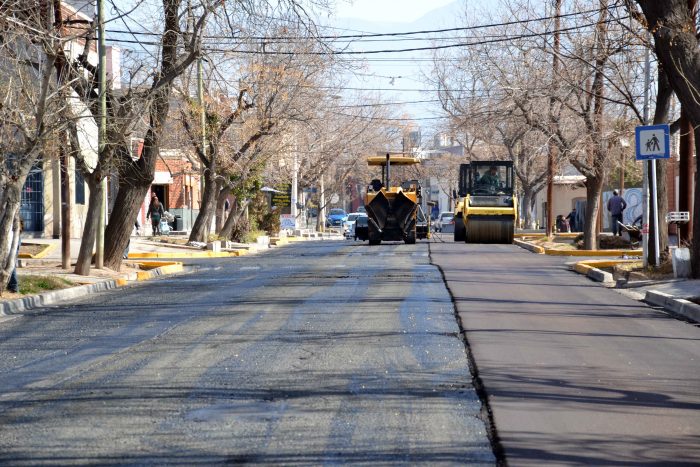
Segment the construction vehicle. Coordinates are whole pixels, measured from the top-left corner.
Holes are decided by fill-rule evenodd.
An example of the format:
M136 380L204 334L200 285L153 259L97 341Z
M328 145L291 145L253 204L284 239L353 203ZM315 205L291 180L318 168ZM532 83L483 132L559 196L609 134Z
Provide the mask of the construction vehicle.
M417 229L418 212L420 207L418 203L421 196L421 189L417 180L408 180L396 186L391 186L391 167L414 165L420 162L418 158L401 154L389 154L368 157L368 166L382 166L382 178L372 180L368 188L365 198L365 207L368 217L368 239L370 245L377 245L384 241L403 241L407 244L414 244L417 238L427 238L429 233L427 224L423 221Z
M458 202L455 207L454 227L454 240L469 243L512 243L518 216L517 198L514 192L514 176L513 163L509 161L478 161L460 165Z

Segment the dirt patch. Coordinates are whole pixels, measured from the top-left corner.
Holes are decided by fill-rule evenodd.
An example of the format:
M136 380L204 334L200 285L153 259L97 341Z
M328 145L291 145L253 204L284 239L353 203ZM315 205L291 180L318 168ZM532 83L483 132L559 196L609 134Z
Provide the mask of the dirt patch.
M20 247L19 254L22 255L33 256L38 254L45 250L48 246L47 245L31 244L22 244Z
M662 262L661 266L658 269L649 267L645 268L643 267L643 263L641 262L619 264L614 267L613 273L616 278L623 278L629 281L656 280L674 279L672 263L669 261Z
M188 239L186 238L161 237L156 237L155 240L161 243L179 245L185 245L188 243Z
M542 238L528 239L528 242L547 249L560 250L577 250L576 246L570 241L559 241L547 239L546 237L540 237Z

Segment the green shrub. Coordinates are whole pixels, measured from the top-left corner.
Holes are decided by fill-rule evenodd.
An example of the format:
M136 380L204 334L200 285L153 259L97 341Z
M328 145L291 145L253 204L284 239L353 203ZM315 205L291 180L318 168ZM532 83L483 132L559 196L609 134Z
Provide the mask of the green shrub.
M19 289L21 294L35 294L47 291L58 290L68 288L74 286L75 284L63 278L50 276L43 276L23 275L18 278L19 284Z

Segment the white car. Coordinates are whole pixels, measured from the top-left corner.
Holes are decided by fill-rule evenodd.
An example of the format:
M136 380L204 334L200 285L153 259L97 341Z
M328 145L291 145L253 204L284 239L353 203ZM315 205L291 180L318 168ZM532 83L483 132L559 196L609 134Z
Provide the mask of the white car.
M445 232L453 231L454 225L454 212L442 212L438 217L435 224L435 230L438 232Z
M353 238L354 234L354 225L357 218L361 216L366 216L366 214L362 212L355 212L348 214L347 220L343 223L343 233L346 239Z

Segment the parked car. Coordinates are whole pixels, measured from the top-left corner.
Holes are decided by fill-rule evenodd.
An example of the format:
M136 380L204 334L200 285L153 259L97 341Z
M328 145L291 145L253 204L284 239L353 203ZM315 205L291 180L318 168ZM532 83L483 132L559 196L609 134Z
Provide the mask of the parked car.
M338 208L334 208L330 210L326 220L326 227L338 227L342 228L343 224L347 218L347 213L342 209Z
M449 232L453 231L454 227L454 212L441 212L435 224L435 230L438 232Z
M366 214L359 212L354 212L349 214L348 214L347 218L343 224L343 228L344 234L347 239L354 237L354 225L357 218L361 216L366 216Z

